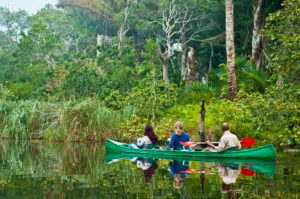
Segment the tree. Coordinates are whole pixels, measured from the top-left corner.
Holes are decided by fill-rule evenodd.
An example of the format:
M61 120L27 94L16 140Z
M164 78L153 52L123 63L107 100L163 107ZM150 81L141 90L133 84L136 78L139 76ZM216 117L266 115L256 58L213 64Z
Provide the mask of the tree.
M103 33L107 33L107 30L110 30L111 32L115 32L114 29L117 28L118 44L119 55L121 55L123 48L124 38L126 34L129 30L128 22L128 18L131 13L132 5L138 3L138 1L122 0L114 0L110 1L102 0L68 0L64 1L60 1L59 6L62 7L68 7L79 8L87 11L91 14L93 14L99 17L99 22L101 21L104 27Z
M16 12L12 12L7 9L8 8L2 7L0 5L0 22L1 30L5 30L4 31L8 38L10 38L10 41L6 47L15 47L20 37L21 32L25 31L29 26L28 14L24 11L21 10Z
M19 42L17 50L15 54L18 58L18 63L21 65L31 64L35 62L42 62L48 65L54 64L57 57L62 56L62 44L59 36L55 33L51 32L45 24L41 22L32 25L31 29L27 33L23 33L22 37Z
M270 68L273 74L277 79L277 83L281 83L285 82L292 83L299 83L300 69L300 63L299 59L300 55L300 33L299 22L300 18L299 16L300 2L297 0L286 0L282 3L283 9L275 12L269 15L266 20L266 25L264 30L264 34L267 38L268 48L267 53L270 59Z
M264 0L253 0L253 18L254 16L253 25L254 23L252 38L252 54L251 58L253 63L257 65L259 68L263 63L264 57L263 53L264 47L264 40L262 36L262 32L264 24L263 2L263 1Z
M181 48L189 42L195 34L204 30L200 29L194 27L190 25L192 22L200 19L200 17L195 17L191 14L189 9L187 5L180 7L173 1L169 4L168 8L164 9L161 13L161 18L152 22L152 23L156 23L160 25L162 29L157 35L157 36L161 42L161 48L158 49L158 54L162 62L163 72L163 78L165 82L169 83L169 62L171 57L174 53L173 44L175 43L174 40L182 41L184 42L180 44ZM191 35L187 38L187 32L192 31Z
M233 4L233 0L225 0L226 16L226 42L227 62L227 74L229 99L232 100L237 97L237 84L235 70L235 54L234 33L234 21Z

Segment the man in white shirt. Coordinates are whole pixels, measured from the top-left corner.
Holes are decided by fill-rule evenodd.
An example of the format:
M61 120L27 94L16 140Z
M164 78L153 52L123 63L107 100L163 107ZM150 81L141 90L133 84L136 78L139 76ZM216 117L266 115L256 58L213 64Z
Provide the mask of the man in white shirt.
M228 149L241 149L241 145L239 140L236 135L232 133L229 131L229 127L228 123L224 122L221 127L223 132L223 135L220 140L218 146L214 146L210 141L206 141L206 144L210 147L209 150L206 150L204 151L220 152L224 151Z

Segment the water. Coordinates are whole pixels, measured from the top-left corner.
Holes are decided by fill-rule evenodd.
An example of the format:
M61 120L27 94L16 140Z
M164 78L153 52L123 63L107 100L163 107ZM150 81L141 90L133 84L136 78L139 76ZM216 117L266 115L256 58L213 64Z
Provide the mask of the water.
M27 144L16 144L11 142L1 141L0 146L0 198L128 198L273 198L300 198L300 153L296 151L278 153L278 157L275 162L265 162L259 161L245 162L241 161L237 162L200 162L165 160L159 160L135 158L113 159L117 157L106 156L103 146L97 144L87 145L75 143L66 145L62 144L33 143Z

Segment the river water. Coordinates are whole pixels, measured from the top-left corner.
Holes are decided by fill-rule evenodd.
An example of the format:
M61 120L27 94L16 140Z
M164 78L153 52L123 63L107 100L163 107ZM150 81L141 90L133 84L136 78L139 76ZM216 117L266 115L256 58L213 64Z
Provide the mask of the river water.
M275 162L255 161L214 161L208 160L203 162L180 160L159 160L128 157L105 155L105 148L98 144L88 145L76 143L71 144L21 143L17 144L13 142L1 141L0 146L0 198L102 198L273 198L283 198L287 199L300 198L300 152L294 149L283 152L278 152Z

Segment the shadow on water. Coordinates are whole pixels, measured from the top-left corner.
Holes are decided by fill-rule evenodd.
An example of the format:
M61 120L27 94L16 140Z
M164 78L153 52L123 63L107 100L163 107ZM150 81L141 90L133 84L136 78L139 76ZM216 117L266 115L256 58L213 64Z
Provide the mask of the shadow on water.
M262 198L283 198L299 198L299 174L300 152L279 153L275 162L269 162L256 160L204 159L199 160L174 158L170 159L154 159L150 157L134 157L129 154L105 154L104 147L97 144L89 145L76 143L66 144L26 143L16 144L12 142L1 141L0 146L0 198Z

